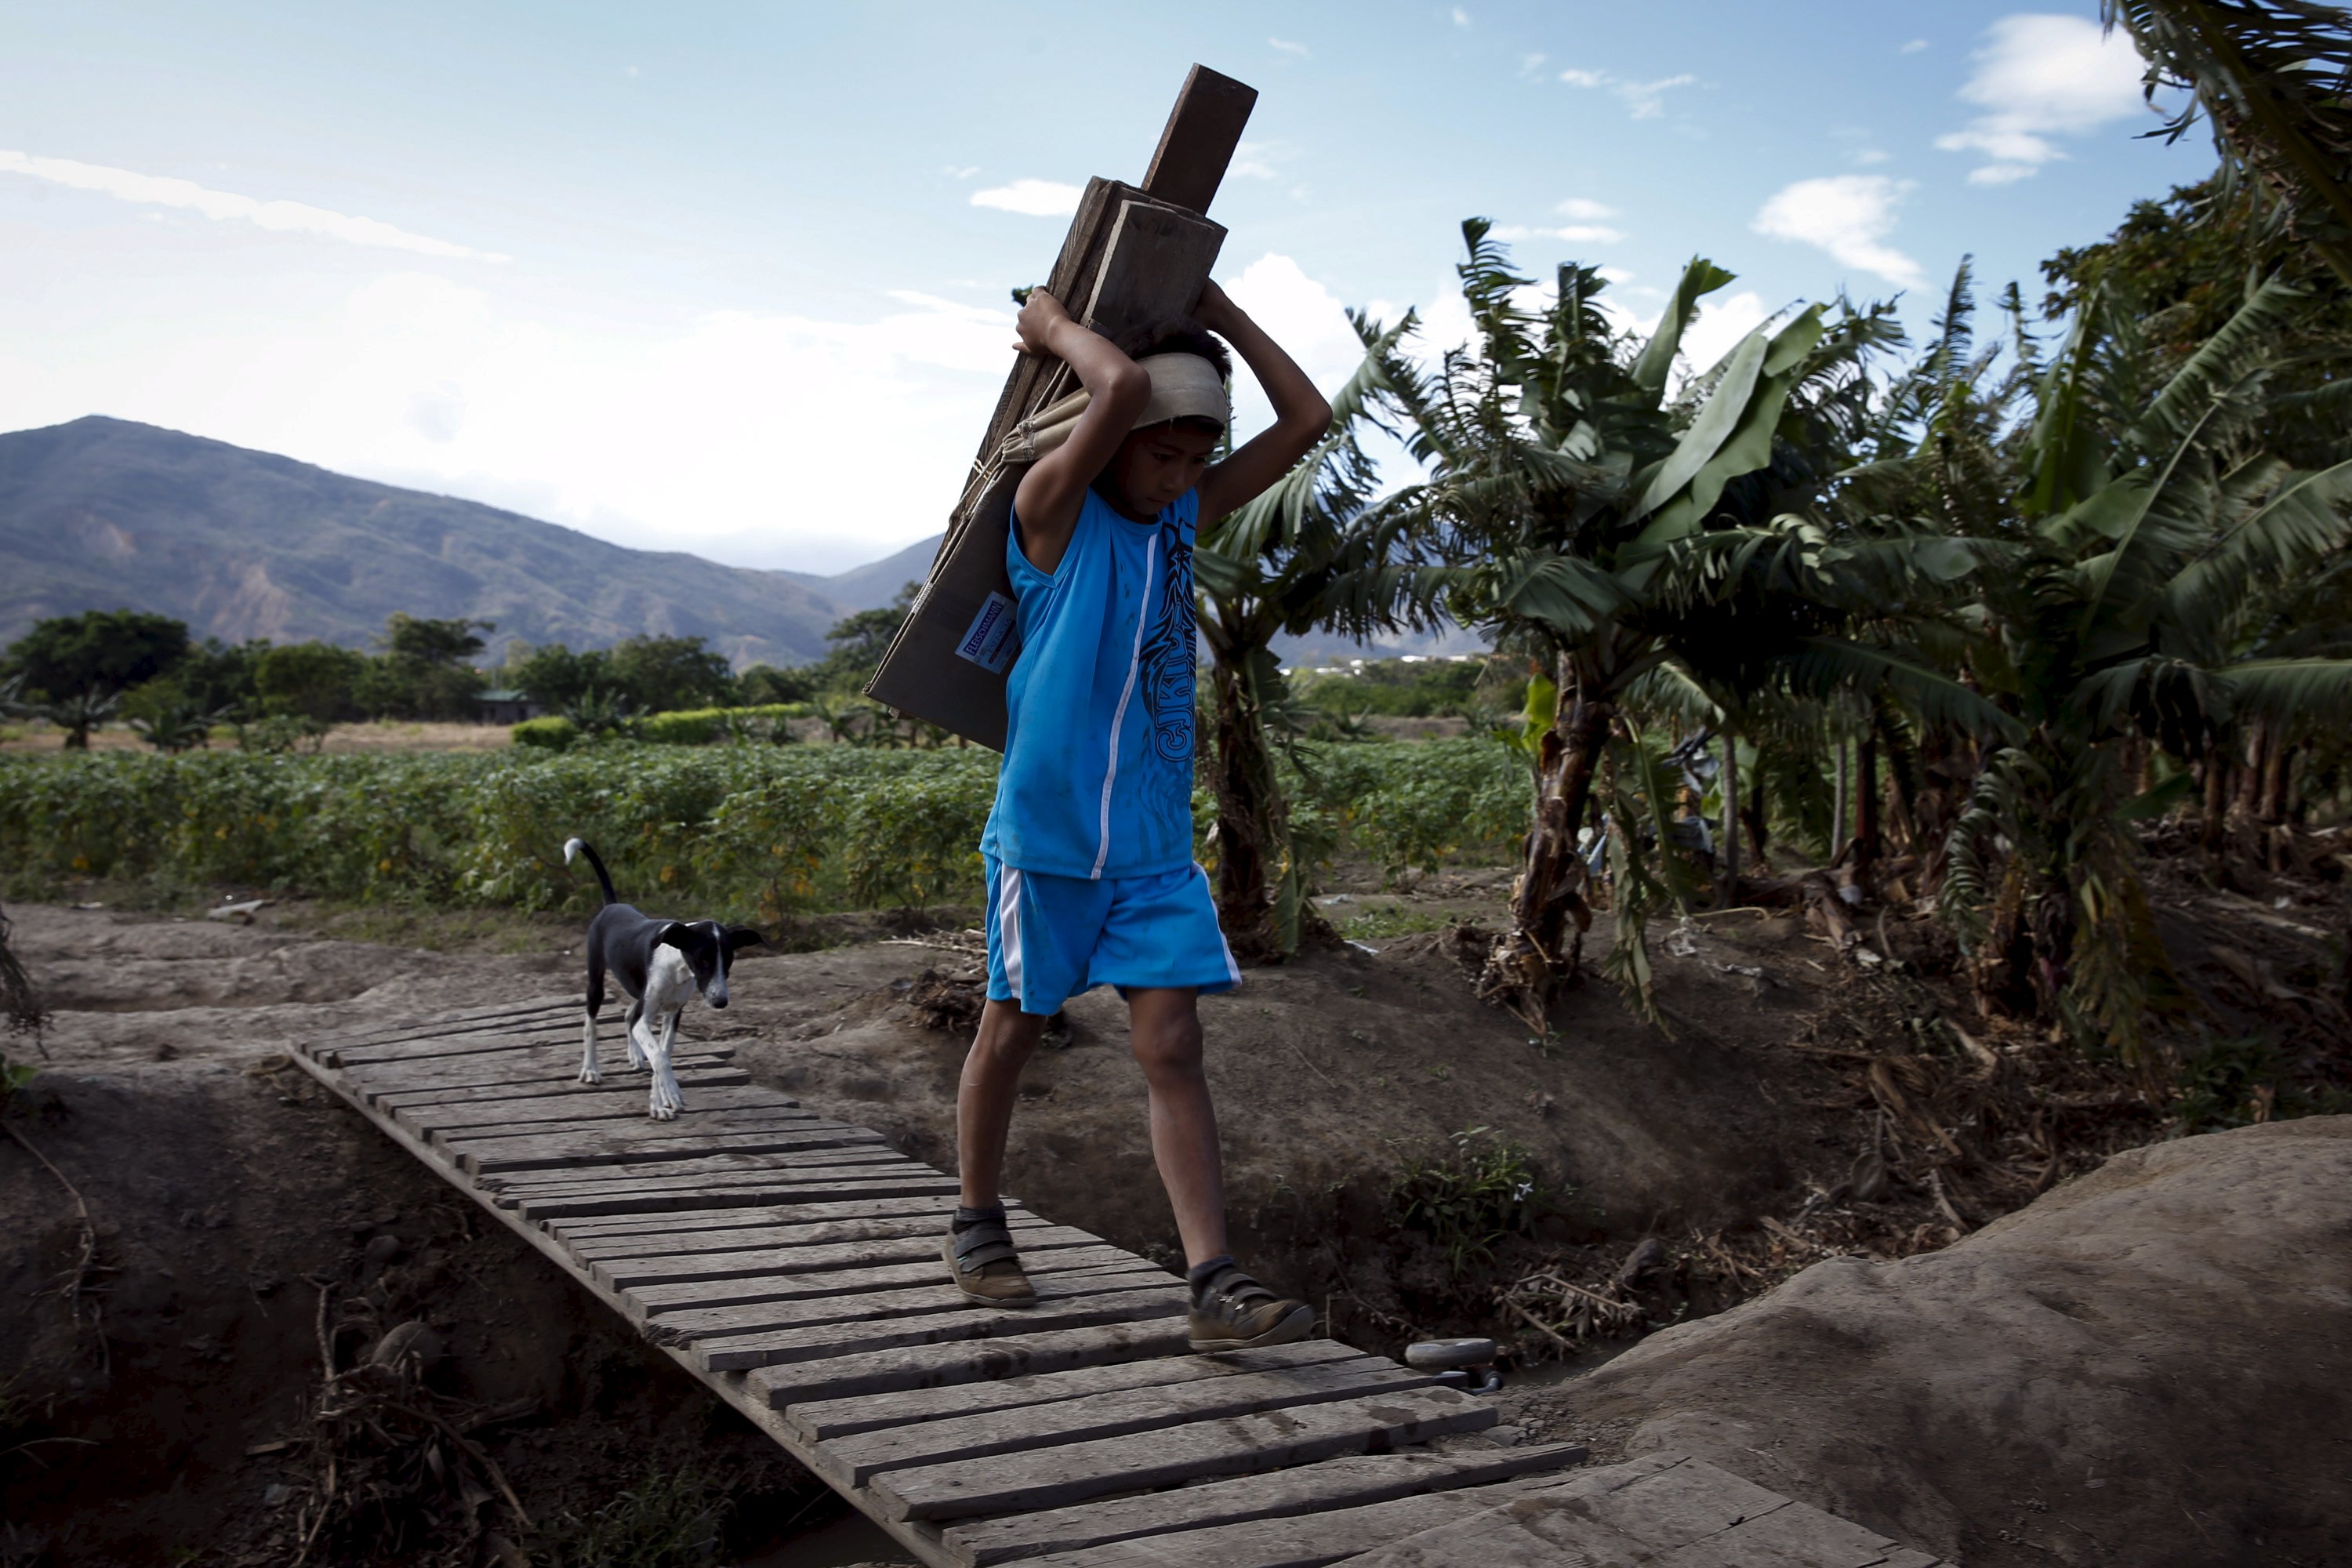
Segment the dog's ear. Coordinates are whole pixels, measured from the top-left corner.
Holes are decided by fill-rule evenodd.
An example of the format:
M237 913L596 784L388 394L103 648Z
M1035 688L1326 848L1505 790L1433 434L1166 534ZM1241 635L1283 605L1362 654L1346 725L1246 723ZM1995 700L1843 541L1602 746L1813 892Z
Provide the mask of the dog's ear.
M764 938L758 930L746 926L728 928L724 936L725 945L730 953L745 946L763 943Z
M674 920L664 921L652 937L652 946L669 945L686 948L689 931L688 923Z

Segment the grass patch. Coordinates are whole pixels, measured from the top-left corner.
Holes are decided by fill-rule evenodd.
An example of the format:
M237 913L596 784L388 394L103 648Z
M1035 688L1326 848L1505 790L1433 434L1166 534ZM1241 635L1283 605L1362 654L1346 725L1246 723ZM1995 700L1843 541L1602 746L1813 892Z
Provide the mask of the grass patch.
M585 1518L566 1520L545 1545L543 1561L557 1568L693 1568L718 1561L731 1500L725 1491L703 1477L684 1471L649 1471L644 1480Z
M1466 917L1449 911L1418 910L1401 905L1364 910L1341 922L1339 928L1343 938L1352 941L1391 939L1451 928Z
M1487 1126L1456 1131L1448 1141L1451 1146L1434 1154L1408 1159L1391 1185L1390 1200L1401 1226L1423 1232L1444 1252L1456 1273L1474 1261L1492 1261L1496 1245L1512 1236L1531 1234L1537 1219L1552 1205L1553 1194L1546 1191L1531 1153Z

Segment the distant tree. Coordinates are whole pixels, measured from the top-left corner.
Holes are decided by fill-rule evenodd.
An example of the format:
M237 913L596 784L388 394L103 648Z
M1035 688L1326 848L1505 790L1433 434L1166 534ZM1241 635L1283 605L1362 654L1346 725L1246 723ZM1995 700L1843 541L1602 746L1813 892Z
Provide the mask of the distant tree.
M736 677L741 700L748 706L811 701L822 689L812 666L785 668L763 663L751 666Z
M701 637L642 637L625 639L614 646L609 654L611 681L638 711L653 712L730 704L736 699L736 682L727 658L708 647Z
M113 697L171 670L189 653L190 640L186 625L169 616L120 609L43 619L5 651L5 672L21 678L26 694L58 700Z
M414 617L397 611L389 617L380 645L386 654L443 667L462 665L483 652L487 645L481 634L496 631L496 622L484 619L435 619Z
M369 661L354 683L354 702L368 717L412 720L458 720L475 717L477 695L488 685L488 678L467 662L482 652L486 645L480 633L495 630L495 623L485 620L417 618L395 611L377 642L382 651Z
M810 668L821 690L858 691L871 677L910 612L922 585L911 580L904 584L889 606L856 612L835 623L825 634L831 650L824 660Z
M255 683L266 707L273 713L302 716L325 723L353 717L357 713L356 689L369 661L353 649L315 640L270 647L255 663Z
M520 659L509 659L504 678L547 710L556 713L572 705L592 689L609 689L614 685L610 654L604 649L573 653L564 643L555 642L530 650Z
M170 675L188 701L202 711L240 713L257 708L261 699L254 679L258 659L272 647L266 639L254 639L234 646L214 637L191 649Z

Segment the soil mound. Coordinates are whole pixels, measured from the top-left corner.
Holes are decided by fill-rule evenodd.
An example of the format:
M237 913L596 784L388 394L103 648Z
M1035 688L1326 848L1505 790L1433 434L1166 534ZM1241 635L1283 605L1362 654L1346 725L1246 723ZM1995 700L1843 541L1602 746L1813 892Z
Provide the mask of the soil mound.
M1886 1264L1845 1258L1817 1264L1766 1296L1708 1321L1662 1331L1575 1384L1529 1398L1529 1412L1620 1435L1626 1451L1687 1450L1760 1483L1975 1566L2338 1563L2352 1557L2352 1116L2256 1126L2130 1151L1945 1250Z

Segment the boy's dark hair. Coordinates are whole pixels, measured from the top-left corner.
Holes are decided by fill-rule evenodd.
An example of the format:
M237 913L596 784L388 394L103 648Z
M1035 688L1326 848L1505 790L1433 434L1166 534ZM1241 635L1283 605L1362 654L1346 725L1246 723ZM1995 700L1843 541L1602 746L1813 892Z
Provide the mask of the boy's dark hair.
M1179 353L1192 353L1209 361L1217 372L1220 380L1230 384L1234 365L1228 346L1191 318L1177 318L1152 323L1128 337L1119 344L1131 359L1139 360L1154 355ZM1213 420L1191 416L1170 422L1177 426L1223 435L1225 428Z
M1139 360L1153 355L1174 353L1189 353L1209 360L1217 371L1221 380L1229 382L1233 373L1232 356L1225 344L1195 321L1186 317L1151 323L1118 344L1132 359Z

